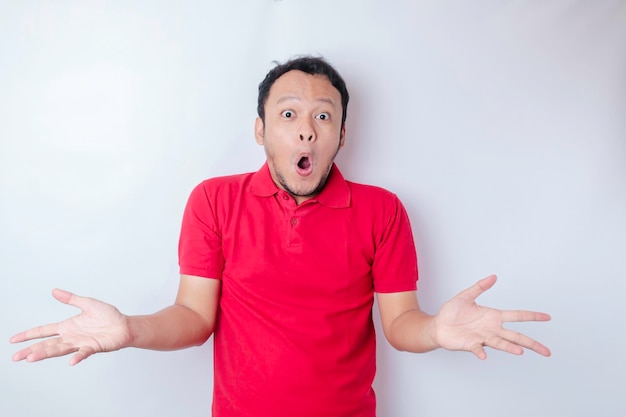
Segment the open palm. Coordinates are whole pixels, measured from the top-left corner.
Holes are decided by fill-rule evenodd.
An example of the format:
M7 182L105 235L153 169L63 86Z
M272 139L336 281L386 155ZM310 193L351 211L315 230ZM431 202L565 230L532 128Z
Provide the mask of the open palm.
M525 348L546 356L550 355L549 349L538 342L523 334L503 328L504 322L539 321L545 321L550 320L550 316L544 313L520 310L499 310L478 305L476 302L476 298L495 284L496 276L492 275L481 280L471 287L463 291L443 305L435 318L435 336L439 345L448 350L462 350L471 352L481 359L486 359L485 346L515 354L522 354Z
M81 313L73 317L60 322L36 327L13 336L10 341L16 343L42 338L46 339L19 351L12 358L17 361L25 359L30 362L74 353L69 364L74 365L94 354L100 352L106 352L118 350L128 344L130 337L126 317L113 306L95 299L78 296L66 291L55 289L52 295L60 302L74 306L81 309Z

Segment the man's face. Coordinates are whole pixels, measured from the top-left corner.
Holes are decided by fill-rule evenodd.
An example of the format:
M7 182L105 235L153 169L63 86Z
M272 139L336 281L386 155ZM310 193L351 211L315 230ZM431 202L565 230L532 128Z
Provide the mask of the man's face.
M324 75L309 75L301 71L293 70L284 74L275 81L270 90L265 105L265 124L260 118L256 118L255 129L256 142L264 146L272 178L276 185L293 196L298 204L318 194L325 184L332 165L333 160L344 143L345 129L342 125L342 106L340 93Z

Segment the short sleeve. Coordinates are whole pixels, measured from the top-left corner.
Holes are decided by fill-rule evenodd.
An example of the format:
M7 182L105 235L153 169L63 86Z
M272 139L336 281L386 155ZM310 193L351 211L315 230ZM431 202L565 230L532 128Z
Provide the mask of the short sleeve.
M416 250L408 214L399 199L395 195L391 206L386 212L388 217L385 222L385 226L377 242L375 254L372 266L372 274L375 291L381 293L412 291L417 289L418 271Z
M222 239L213 205L210 200L210 189L211 185L210 181L205 181L194 188L189 197L183 216L178 250L179 256L179 265L181 274L212 278L221 279L224 266L224 258L222 248Z

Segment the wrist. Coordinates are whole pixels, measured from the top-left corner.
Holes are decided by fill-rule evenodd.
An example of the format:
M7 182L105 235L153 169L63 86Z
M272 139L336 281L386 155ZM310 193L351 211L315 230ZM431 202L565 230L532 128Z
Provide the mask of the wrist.
M127 336L125 344L123 347L140 347L141 341L141 336L142 332L140 328L145 327L142 323L141 316L125 316L125 319L127 331Z

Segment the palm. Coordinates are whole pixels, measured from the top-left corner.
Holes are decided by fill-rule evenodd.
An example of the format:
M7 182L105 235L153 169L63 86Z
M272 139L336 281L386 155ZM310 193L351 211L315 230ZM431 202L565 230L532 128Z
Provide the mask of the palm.
M437 317L436 326L438 330L437 337L439 344L444 348L450 350L464 350L471 351L472 346L484 343L486 339L496 336L502 328L502 322L499 312L488 308L479 306L474 302L468 302L465 300L455 298L444 304L441 309Z
M486 359L485 346L515 354L522 354L525 347L546 356L551 353L546 347L523 334L503 328L504 322L535 321L544 321L550 319L549 314L518 310L499 310L478 305L475 301L478 296L493 286L497 278L492 275L480 281L473 286L463 291L442 306L440 311L435 318L435 336L439 345L447 350L462 350L471 352L481 359Z
M60 336L68 342L75 341L79 344L89 346L98 351L104 352L116 350L120 349L124 340L125 328L125 318L115 307L93 300L94 305L92 310L84 310L78 315L59 323L58 327Z
M56 290L52 293L59 301L77 307L83 310L78 315L60 322L37 327L18 334L11 339L12 342L20 342L40 338L49 338L22 350L14 355L15 360L27 359L29 361L33 361L75 353L70 362L73 365L95 353L118 350L128 343L129 334L125 316L118 311L115 307L97 300L89 298L79 297L61 290Z

